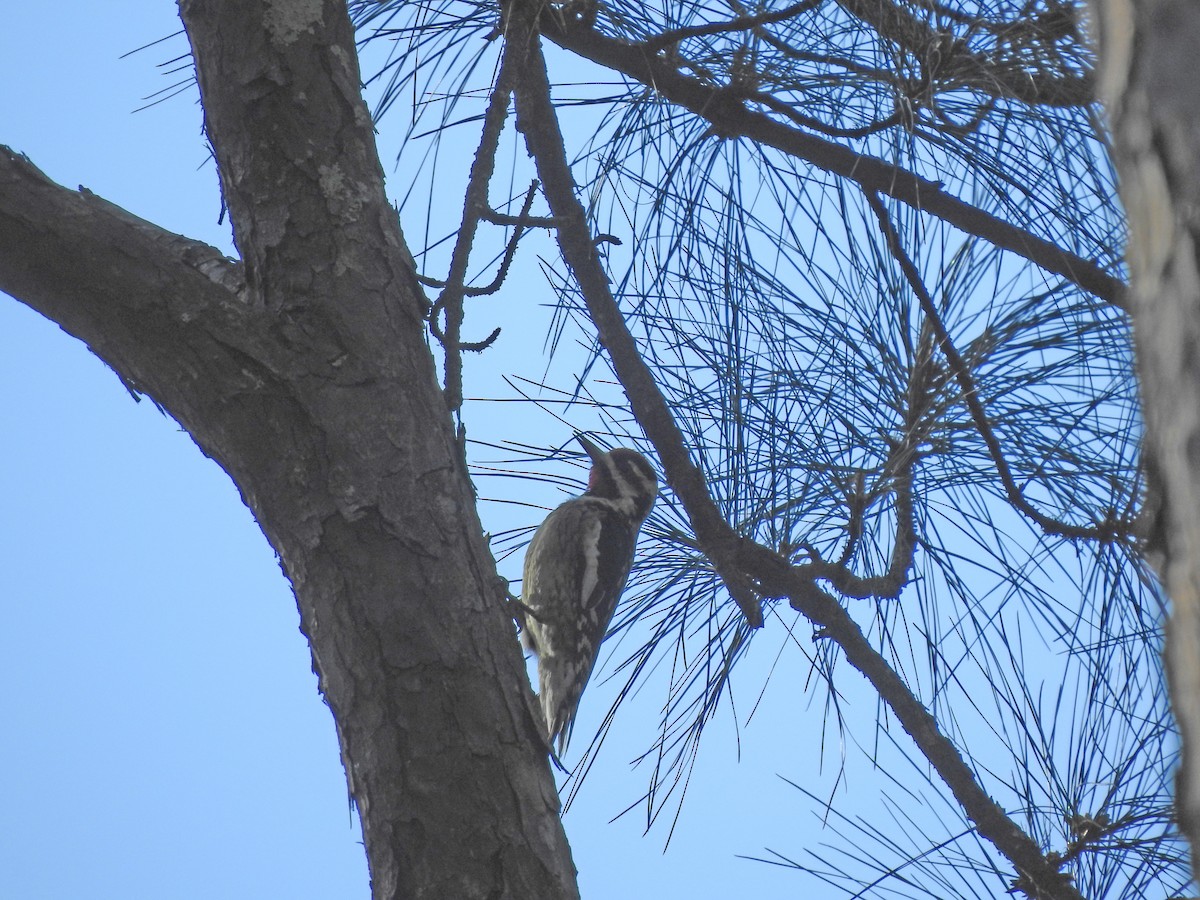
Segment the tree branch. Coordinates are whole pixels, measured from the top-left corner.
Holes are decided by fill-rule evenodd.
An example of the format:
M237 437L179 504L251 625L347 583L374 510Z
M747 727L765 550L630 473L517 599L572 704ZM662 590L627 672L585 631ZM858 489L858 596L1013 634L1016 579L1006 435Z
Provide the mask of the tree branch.
M580 20L564 21L545 13L538 22L544 36L558 45L603 66L622 73L711 122L718 135L744 137L806 161L823 170L858 183L864 190L881 193L942 219L961 230L1017 254L1066 279L1107 302L1125 310L1125 285L1096 264L948 194L941 186L895 166L773 120L770 116L747 109L736 92L683 75L664 57L645 53L640 47L608 37Z
M782 9L753 15L741 15L724 22L715 22L704 25L672 29L645 39L640 45L646 52L653 53L689 38L756 29L764 25L780 22L817 8L824 0L803 0Z
M445 391L447 407L456 413L462 406L462 365L460 341L463 318L464 285L472 246L480 219L489 207L488 190L500 137L508 114L508 107L511 94L512 66L506 59L502 63L484 115L480 143L470 170L461 224L458 232L444 289L432 308L430 316L430 327L443 346L445 353ZM447 319L444 331L439 329L436 319L443 311Z
M888 247L918 300L962 391L962 396L974 423L987 448L1010 504L1034 522L1047 534L1071 538L1111 542L1123 537L1129 529L1122 530L1110 522L1091 527L1065 523L1044 514L1027 501L1015 480L982 403L968 366L956 349L932 299L925 288L919 273L905 252L883 204L875 193L867 193L866 199L877 218Z
M30 160L6 147L0 147L0 289L46 316L83 341L138 390L148 390L150 363L127 351L154 332L159 343L169 340L152 364L168 367L175 377L183 377L188 364L178 350L185 343L193 348L216 318L224 323L227 339L243 331L250 315L240 266L210 246L170 233L117 207L86 190L70 191L51 181ZM188 327L201 313L208 319L202 326Z
M691 461L681 433L612 296L607 275L597 253L567 160L562 136L550 95L544 59L535 29L536 4L523 0L510 8L505 54L518 54L522 65L515 87L518 130L522 132L538 172L555 222L560 250L577 279L601 341L610 356L638 420L658 452L668 481L683 503L698 539L752 628L762 626L762 613L759 599L733 563L740 538L724 520L708 492L702 473Z

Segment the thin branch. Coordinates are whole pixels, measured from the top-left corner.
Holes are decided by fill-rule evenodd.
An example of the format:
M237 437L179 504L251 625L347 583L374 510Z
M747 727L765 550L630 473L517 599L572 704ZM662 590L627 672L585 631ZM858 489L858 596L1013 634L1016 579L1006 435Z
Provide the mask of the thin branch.
M783 9L754 15L743 15L727 21L674 29L658 34L643 41L639 46L649 53L654 53L688 38L740 31L747 31L766 25L783 21L819 7L824 0L803 0Z
M492 282L485 286L479 287L465 287L463 291L464 295L472 297L485 296L497 292L505 279L513 261L518 243L524 232L526 223L531 220L529 214L537 189L536 179L528 189L523 204L521 213L516 219L516 226L512 235L506 246L505 252L495 277ZM480 213L480 218L490 220L490 207L485 211Z
M861 470L856 473L851 486L846 491L846 504L849 512L846 530L847 534L847 541L837 565L844 567L850 563L856 551L864 530L864 514L867 504L867 499L865 495L865 475Z
M479 220L505 225L515 225L516 229L508 241L497 274L487 286L458 286L462 297L481 297L496 293L502 285L514 259L517 246L527 227L553 227L553 220L528 216L536 192L537 184L536 179L528 190L520 216L502 215L489 208L479 213ZM449 282L418 275L419 282L426 286L441 289L446 287ZM430 331L444 344L445 336L437 324L436 317L431 317ZM475 344L461 343L461 349L481 349ZM435 312L442 308L440 301L432 307ZM489 344L495 338L494 334L482 343Z
M1076 539L1086 539L1110 542L1120 538L1123 532L1110 522L1095 527L1079 526L1061 522L1040 512L1027 501L1016 483L981 401L969 368L955 347L931 297L925 287L918 271L901 246L900 239L881 200L876 193L868 192L865 198L878 219L890 252L896 260L920 304L961 389L964 401L993 461L1009 501L1014 507L1033 521L1046 533Z
M760 104L790 119L799 125L832 137L841 137L857 139L881 132L903 123L905 117L898 112L865 126L850 128L839 128L830 126L819 119L802 114L790 104L780 100L772 94L763 92L756 92L746 95L748 102Z
M460 350L467 352L481 353L493 345L501 333L501 327L496 327L484 340L476 342L460 342Z
M847 491L847 504L850 514L847 526L848 541L837 563L824 561L814 548L808 550L812 562L797 567L831 583L842 595L857 598L895 599L908 582L915 557L916 540L913 496L914 468L920 457L919 446L922 440L921 423L929 408L933 393L929 387L930 358L923 345L910 369L907 393L908 398L902 437L889 440L891 449L883 466L882 485L889 486L893 496L896 522L891 555L887 570L881 575L862 577L848 567L863 531L863 515L872 498L864 490L864 472L857 473L851 490Z
M1127 309L1124 283L1096 264L945 192L940 183L927 180L896 166L776 121L767 115L747 109L737 93L682 74L665 59L605 35L579 21L562 22L552 15L543 15L539 23L545 37L564 48L640 82L667 99L709 120L717 134L729 137L743 137L804 160L821 169L858 183L864 190L882 193L1023 257L1121 309Z
M550 229L555 228L557 224L553 217L540 217L524 214L516 216L501 213L489 207L481 213L481 218L489 223L504 226L516 226L523 229L530 228L541 228Z
M431 310L429 319L431 330L445 348L445 395L448 408L456 412L462 405L462 366L460 340L463 317L464 284L471 250L482 212L488 208L488 186L493 172L500 136L507 118L511 89L511 67L502 63L485 115L480 144L471 168L464 204L462 224L458 232L445 287ZM444 332L438 327L437 318L444 311L446 321Z

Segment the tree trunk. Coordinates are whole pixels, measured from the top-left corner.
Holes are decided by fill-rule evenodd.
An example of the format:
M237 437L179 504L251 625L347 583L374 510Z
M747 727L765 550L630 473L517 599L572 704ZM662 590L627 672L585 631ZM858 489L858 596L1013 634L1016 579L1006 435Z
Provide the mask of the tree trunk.
M1172 603L1166 655L1173 707L1182 737L1182 755L1177 784L1177 815L1192 845L1194 873L1200 847L1200 264L1200 96L1195 83L1195 56L1200 43L1200 5L1193 0L1094 0L1101 50L1101 87L1114 137L1114 152L1130 229L1127 257L1131 276L1132 304L1147 431L1146 451L1152 486L1149 548Z
M474 494L425 340L424 304L394 211L385 196L345 4L331 0L183 0L180 8L194 53L205 115L242 264L231 263L211 248L171 235L92 196L59 188L11 152L0 154L0 286L87 343L131 388L146 393L178 420L234 480L279 556L295 591L322 690L334 714L352 795L360 811L375 898L576 898L575 873L559 817L559 798L530 710L531 696L515 634L476 511Z

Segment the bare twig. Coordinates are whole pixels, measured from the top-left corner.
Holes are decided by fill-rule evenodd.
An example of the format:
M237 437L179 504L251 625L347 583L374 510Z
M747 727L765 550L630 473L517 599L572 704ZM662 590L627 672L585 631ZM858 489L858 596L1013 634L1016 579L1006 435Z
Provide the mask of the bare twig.
M537 182L533 181L527 192L520 215L516 218L516 226L512 235L506 246L505 252L496 275L492 282L482 287L465 287L463 291L464 295L472 297L490 295L499 289L506 277L516 251L517 245L524 231L537 188ZM491 212L490 207L485 213L481 213L481 218L489 218L487 213Z
M538 217L525 214L514 216L498 212L490 207L481 213L481 218L493 224L504 226L516 226L522 229L533 228L541 228L550 229L556 227L557 222L551 217Z
M460 351L469 352L481 353L492 345L500 335L501 331L501 327L496 327L484 340L477 342L460 342Z
M528 189L520 216L508 216L499 214L489 208L478 216L479 220L488 221L496 224L515 225L515 229L508 241L497 274L487 286L471 286L459 285L457 294L463 297L477 297L486 296L496 293L502 285L511 266L520 239L523 235L526 227L538 225L543 222L551 223L540 227L553 227L551 220L528 216L536 192L537 184L536 179ZM449 282L418 275L418 280L424 285L437 288L446 288ZM444 343L445 336L438 325L435 317L431 319L430 327L435 336ZM461 349L476 349L476 345L461 343ZM440 300L432 307L436 313L443 308ZM489 344L494 338L494 334L482 343Z
M471 168L464 204L462 223L458 233L445 286L430 312L430 329L443 345L445 356L445 395L448 409L457 411L462 405L462 366L460 342L463 313L464 284L471 250L482 212L488 208L488 186L493 171L499 139L507 117L511 92L512 66L502 64L485 113L480 144ZM444 312L446 320L444 332L437 324L437 317Z

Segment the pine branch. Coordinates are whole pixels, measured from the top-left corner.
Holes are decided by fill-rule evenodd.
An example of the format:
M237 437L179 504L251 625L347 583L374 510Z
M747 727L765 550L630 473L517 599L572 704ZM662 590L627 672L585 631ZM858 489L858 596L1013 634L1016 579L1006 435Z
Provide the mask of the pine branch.
M690 462L681 434L620 313L591 238L584 210L578 201L550 91L539 41L533 27L529 2L511 7L506 53L519 53L525 60L515 87L518 127L537 166L553 215L560 223L557 234L561 251L576 277L594 323L638 419L659 454L668 481L686 509L701 547L719 572L751 625L761 625L761 610L747 583L747 576L757 581L767 595L784 597L843 649L849 662L868 679L949 787L982 834L1012 861L1022 879L1027 879L1043 897L1082 900L1067 876L1057 870L1028 835L987 794L952 743L940 732L936 721L882 656L871 646L857 624L837 602L774 551L738 536L721 516L698 469Z
M518 130L524 134L527 147L534 159L553 216L559 224L556 232L561 252L576 277L601 340L628 395L636 416L657 450L668 481L684 503L698 538L751 627L762 627L761 603L746 579L733 564L740 539L726 523L711 498L702 473L689 458L682 435L663 396L642 357L611 292L608 276L597 253L566 157L562 135L550 95L544 59L533 21L537 8L521 2L510 9L505 56L520 55L522 64L515 88Z
M878 219L890 252L896 260L920 304L962 391L962 397L987 448L1010 503L1015 508L1034 522L1047 534L1070 538L1111 542L1126 536L1127 529L1121 529L1113 521L1090 527L1061 522L1043 513L1026 500L1015 480L982 402L968 366L956 349L916 268L905 253L885 207L876 193L868 193L865 198Z
M930 181L903 169L784 124L744 106L744 96L731 88L718 86L681 74L666 56L646 53L641 47L608 37L581 20L563 21L547 13L538 22L542 35L560 46L608 68L620 72L709 121L715 133L725 137L743 137L808 162L820 169L856 182L866 191L885 194L914 208L945 220L963 231L1023 257L1119 308L1126 309L1125 284L1096 264L945 192L940 183Z

